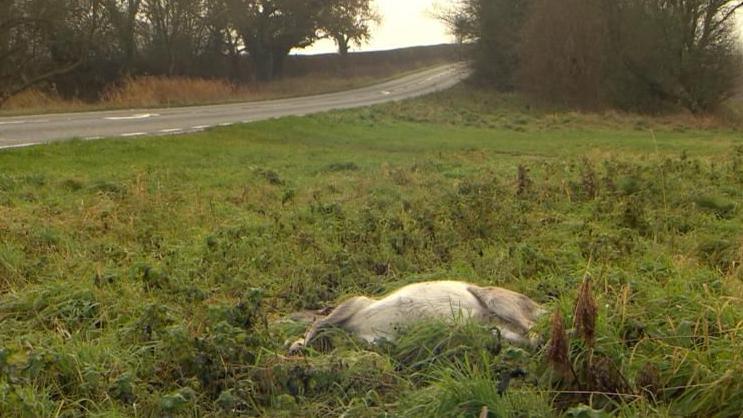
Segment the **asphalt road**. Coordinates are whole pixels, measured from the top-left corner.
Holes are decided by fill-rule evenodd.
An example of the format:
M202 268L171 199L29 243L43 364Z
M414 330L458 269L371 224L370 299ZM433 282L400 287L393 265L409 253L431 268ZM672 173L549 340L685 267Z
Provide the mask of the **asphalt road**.
M0 117L0 149L16 148L75 138L93 140L108 137L134 137L148 135L169 135L200 131L211 127L250 122L292 115L304 115L332 110L353 108L416 97L452 87L468 75L469 71L464 64L451 64L427 70L373 86L348 91L288 99L218 105L155 109L125 110L9 117Z

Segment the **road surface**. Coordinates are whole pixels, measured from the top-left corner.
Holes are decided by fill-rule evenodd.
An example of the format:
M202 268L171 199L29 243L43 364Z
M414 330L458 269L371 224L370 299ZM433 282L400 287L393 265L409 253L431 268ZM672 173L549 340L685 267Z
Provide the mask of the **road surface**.
M75 138L93 140L108 137L130 137L186 133L200 131L211 127L250 122L292 115L304 115L338 109L346 109L406 99L449 88L463 80L470 72L464 64L451 64L438 67L372 86L348 91L289 99L217 105L154 109L106 111L12 117L0 117L0 149L16 148Z

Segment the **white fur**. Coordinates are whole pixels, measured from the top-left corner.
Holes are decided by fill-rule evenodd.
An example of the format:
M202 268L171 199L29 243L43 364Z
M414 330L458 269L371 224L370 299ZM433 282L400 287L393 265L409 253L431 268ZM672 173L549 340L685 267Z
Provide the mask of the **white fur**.
M418 321L435 319L444 320L452 320L461 318L493 323L499 330L502 337L509 341L522 344L530 342L527 336L537 317L545 311L540 306L525 296L505 289L493 287L482 287L459 281L435 281L408 285L378 300L364 297L357 297L350 299L339 306L325 318L314 323L303 339L293 343L291 350L296 351L312 340L320 329L330 326L338 326L371 343L381 339L394 340L401 330Z
M348 321L343 324L343 328L369 342L373 342L378 338L394 339L399 329L424 319L447 319L481 317L485 317L486 313L476 297L469 292L465 283L448 281L421 283L404 287L378 301L373 302L356 312Z

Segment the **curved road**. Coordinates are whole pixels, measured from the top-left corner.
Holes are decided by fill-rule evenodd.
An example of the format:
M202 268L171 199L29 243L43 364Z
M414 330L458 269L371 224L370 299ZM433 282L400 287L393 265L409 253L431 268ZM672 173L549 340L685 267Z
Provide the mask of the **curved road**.
M204 130L210 127L250 122L292 115L304 115L338 109L345 109L410 98L449 88L463 80L470 73L465 64L452 64L438 67L372 86L343 92L287 99L218 105L155 109L106 111L13 117L0 117L0 149L15 148L74 138L92 140L107 137L129 137L186 133Z

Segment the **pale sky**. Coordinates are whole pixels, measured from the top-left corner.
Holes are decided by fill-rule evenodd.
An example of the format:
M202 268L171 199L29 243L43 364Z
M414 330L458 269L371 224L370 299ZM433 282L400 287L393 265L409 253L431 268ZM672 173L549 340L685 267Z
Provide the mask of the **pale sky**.
M440 4L446 2L441 0L375 0L376 6L383 19L381 26L372 29L373 39L360 49L365 51L374 50L382 50L421 45L430 45L453 42L453 38L448 34L445 26L430 15L436 3ZM296 52L303 54L330 53L338 51L332 41L325 40L317 43L311 47ZM359 48L352 48L356 52Z

